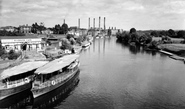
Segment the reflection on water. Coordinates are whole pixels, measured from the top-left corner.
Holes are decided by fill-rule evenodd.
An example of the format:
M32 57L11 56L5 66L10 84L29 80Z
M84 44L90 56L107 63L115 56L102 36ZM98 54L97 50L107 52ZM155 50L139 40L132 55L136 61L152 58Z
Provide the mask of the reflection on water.
M80 83L78 87L70 97L63 103L56 108L59 109L61 108L66 109L127 109L175 109L183 109L185 106L185 83L185 72L185 67L183 63L179 61L174 60L165 55L155 52L149 51L133 46L124 45L120 43L116 42L116 38L112 37L113 38L96 39L88 50L82 52L80 57L81 67L80 65L81 72L80 79Z
M24 92L11 96L2 100L0 100L0 108L7 108L18 109L22 109L20 108L24 109L28 109L32 108L33 102L33 95L31 91L24 91Z

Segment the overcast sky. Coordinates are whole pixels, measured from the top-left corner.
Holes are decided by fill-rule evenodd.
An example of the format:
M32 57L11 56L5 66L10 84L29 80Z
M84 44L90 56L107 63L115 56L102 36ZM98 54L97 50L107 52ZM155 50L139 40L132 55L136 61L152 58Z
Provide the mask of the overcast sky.
M121 29L128 30L134 26L137 30L150 29L185 29L185 0L0 0L0 26L10 26L8 25L17 26L27 24L31 25L35 22L44 22L46 27L52 27L56 24L63 24L63 19L65 19L68 26L78 26L78 18L82 19L81 20L81 27L88 28L88 18L91 17L91 27L93 22L93 18L96 18L96 25L98 28L98 18L100 15L102 20L101 25L103 28L103 17L106 17L106 28L111 27L116 27Z

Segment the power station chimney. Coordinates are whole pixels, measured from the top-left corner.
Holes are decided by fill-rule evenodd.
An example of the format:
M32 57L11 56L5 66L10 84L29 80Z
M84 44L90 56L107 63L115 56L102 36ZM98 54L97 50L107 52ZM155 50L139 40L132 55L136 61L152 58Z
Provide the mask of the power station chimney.
M65 18L64 20L64 25L65 23Z
M101 18L100 16L99 18L99 29L100 31L100 26L101 20L100 22Z
M106 21L105 22L106 18L104 16L104 30L106 30L106 25L105 23Z
M95 30L95 17L93 20L93 27Z
M89 17L88 29L90 29L90 19Z
M80 28L80 19L78 19L78 28Z

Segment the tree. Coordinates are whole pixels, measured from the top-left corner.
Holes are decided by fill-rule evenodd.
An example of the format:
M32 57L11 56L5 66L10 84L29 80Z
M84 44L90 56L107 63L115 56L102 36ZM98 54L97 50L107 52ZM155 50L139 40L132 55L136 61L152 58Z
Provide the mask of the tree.
M111 36L112 32L111 34L111 29L109 27L108 32L108 36Z
M162 37L163 36L167 36L168 35L166 31L163 30L159 32L159 36Z
M14 50L10 50L10 52L8 54L8 59L13 60L13 59L17 59L20 55L20 54L15 52Z
M136 29L135 28L131 28L130 30L130 34L135 33L136 33Z
M185 31L181 30L177 32L177 37L179 38L183 38L185 43Z
M63 38L62 40L62 44L61 49L67 49L72 50L72 46L70 42L67 38Z
M171 37L175 37L176 35L175 31L171 29L170 28L167 32L168 36Z
M43 22L42 21L38 27L38 31L39 29L40 33L47 28L45 27Z
M14 31L14 32L4 30L0 30L0 36L25 36L25 34Z
M33 33L37 33L38 30L41 34L42 31L46 29L46 27L45 27L43 22L41 22L39 26L37 23L36 21L36 23L32 24L31 32Z
M63 34L67 34L68 30L68 25L64 23L61 28L61 33Z
M0 57L5 54L5 51L1 44L1 39L0 41Z
M55 34L59 34L60 30L60 25L58 23L56 26L55 24L54 31Z
M33 33L37 33L39 25L37 23L33 23L35 24L32 24L31 32Z
M155 37L159 37L159 35L157 31L153 31L149 34Z
M139 42L139 35L134 32L133 31L130 35L130 42L137 42L135 43Z

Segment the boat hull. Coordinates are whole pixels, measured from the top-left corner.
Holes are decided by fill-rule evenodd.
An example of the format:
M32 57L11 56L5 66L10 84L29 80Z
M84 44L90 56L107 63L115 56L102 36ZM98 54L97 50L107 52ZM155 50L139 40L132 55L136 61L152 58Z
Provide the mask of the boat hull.
M14 95L22 92L26 90L31 90L32 86L32 81L30 81L30 82L23 85L19 86L13 88L0 90L0 100L1 100Z
M79 73L79 69L77 69L77 70L73 72L73 73L70 77L63 81L57 84L49 86L50 87L41 88L43 89L34 89L34 86L32 90L32 91L34 99L41 97L46 94L60 87L64 87L64 90L67 84L68 86L71 82L72 81L75 79L75 75Z

